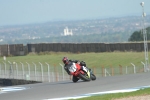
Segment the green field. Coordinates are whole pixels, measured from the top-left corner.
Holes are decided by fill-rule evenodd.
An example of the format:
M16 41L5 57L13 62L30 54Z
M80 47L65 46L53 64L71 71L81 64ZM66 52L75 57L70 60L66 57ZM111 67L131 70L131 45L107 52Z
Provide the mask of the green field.
M34 62L37 63L39 62L44 63L46 62L50 64L51 65L59 65L59 63L62 63L62 57L66 56L70 59L76 60L74 59L82 60L86 62L88 67L98 67L105 66L103 67L116 66L120 66L118 65L125 66L132 66L131 63L135 64L137 66L143 66L141 62L141 61L143 62L145 61L144 52L114 52L96 53L78 53L80 54L66 53L58 52L56 53L52 52L47 52L49 53L30 54L29 54L25 56L18 56L8 57L7 56L6 61L15 62L20 62L24 63L26 62L30 63ZM1 58L0 56L0 62L4 61L2 56Z

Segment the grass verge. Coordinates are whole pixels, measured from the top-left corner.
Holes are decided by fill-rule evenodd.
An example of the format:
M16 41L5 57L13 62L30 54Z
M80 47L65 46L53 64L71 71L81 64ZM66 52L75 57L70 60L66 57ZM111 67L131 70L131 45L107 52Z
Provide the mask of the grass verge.
M125 93L118 93L112 94L98 95L90 97L78 99L79 100L114 100L120 98L125 98L129 97L138 96L150 95L150 88L144 88L146 89L141 89L137 91Z
M86 62L88 67L98 67L105 66L103 67L118 66L120 65L125 66L132 66L131 63L135 64L137 66L143 66L141 62L141 61L144 62L144 52L113 52L95 53L80 53L76 54L70 53L54 52L50 52L50 53L29 54L26 56L19 56L7 57L5 61L16 62L20 63L18 62L26 63L26 62L30 63L34 62L36 63L40 63L38 62L44 63L46 62L52 65L59 65L59 63L62 63L62 59L65 55L66 56L70 59L77 60L75 59L82 61L82 60ZM4 61L2 56L1 58L0 56L0 62L2 63Z

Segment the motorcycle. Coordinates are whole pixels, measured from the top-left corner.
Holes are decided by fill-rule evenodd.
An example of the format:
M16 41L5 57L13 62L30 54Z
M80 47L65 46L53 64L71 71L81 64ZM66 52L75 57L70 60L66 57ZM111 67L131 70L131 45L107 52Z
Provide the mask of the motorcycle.
M87 81L96 80L96 76L93 74L92 70L84 66L79 65L81 64L75 63L73 62L69 68L68 69L73 76L84 81ZM75 82L79 81L77 80L78 81L73 81Z

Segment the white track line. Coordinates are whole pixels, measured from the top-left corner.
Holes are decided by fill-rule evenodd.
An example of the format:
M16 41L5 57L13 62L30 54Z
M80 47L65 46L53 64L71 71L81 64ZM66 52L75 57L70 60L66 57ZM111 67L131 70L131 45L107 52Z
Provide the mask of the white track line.
M8 87L4 88L0 88L0 94L3 93L5 93L11 91L16 91L25 90L27 88L23 87Z
M130 89L128 89L116 90L101 92L92 93L80 95L69 97L58 98L46 99L43 100L64 100L73 99L77 99L81 98L90 97L96 95L101 95L113 93L120 93L131 92L135 91L146 88L150 88L150 86L141 86L143 87L138 87Z

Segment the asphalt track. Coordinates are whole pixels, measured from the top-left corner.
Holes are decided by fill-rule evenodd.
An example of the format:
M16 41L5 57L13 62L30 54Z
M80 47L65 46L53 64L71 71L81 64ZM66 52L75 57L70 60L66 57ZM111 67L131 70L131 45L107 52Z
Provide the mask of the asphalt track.
M24 90L16 91L9 91L5 93L1 93L0 94L0 100L43 100L57 98L72 96L80 95L83 94L99 92L115 90L127 89L137 87L145 86L150 85L150 72L148 72L146 73L132 74L128 75L112 76L99 78L95 81L86 82L80 81L76 83L73 83L70 79L70 81L57 82L49 83L42 83L25 85L15 86L13 87L21 87L25 88ZM1 89L0 91L1 92Z

